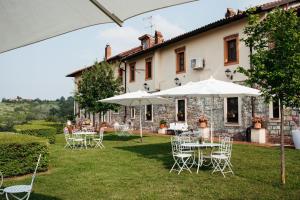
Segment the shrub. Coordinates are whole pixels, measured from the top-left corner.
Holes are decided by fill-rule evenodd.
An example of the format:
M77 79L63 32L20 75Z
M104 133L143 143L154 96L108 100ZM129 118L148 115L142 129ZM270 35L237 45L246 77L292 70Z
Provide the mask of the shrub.
M37 160L39 154L42 154L42 158L38 170L39 172L43 171L47 171L48 167L48 157L49 153L48 148L48 143L46 139L36 137L32 136L18 134L14 133L4 132L0 132L0 164L1 168L0 169L5 177L15 176L20 175L28 174L34 172Z
M33 120L28 123L30 124L40 125L52 127L56 129L56 134L62 134L63 132L64 124L60 122L56 122L41 120Z
M49 139L49 143L52 144L56 143L55 142L56 129L52 127L36 124L25 124L23 125L18 125L14 126L14 130L15 129L17 133L29 135L40 137L45 137Z

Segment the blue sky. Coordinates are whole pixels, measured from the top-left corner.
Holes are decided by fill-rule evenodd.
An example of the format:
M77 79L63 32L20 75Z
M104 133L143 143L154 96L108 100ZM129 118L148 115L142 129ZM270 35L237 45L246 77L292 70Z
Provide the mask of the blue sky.
M65 75L103 58L105 45L109 43L112 47L112 51L113 55L133 47L139 45L138 37L145 33L154 34L150 30L148 17L152 16L152 22L157 30L160 30L166 39L173 37L177 35L197 28L224 17L225 13L227 7L244 10L245 8L272 1L270 0L201 0L196 2L164 9L138 16L126 21L123 27L121 28L114 24L108 24L95 26L70 33L38 43L1 54L0 55L0 99L5 98L12 98L18 96L25 98L55 99L61 96L68 96L72 95L74 90L73 79L64 77Z

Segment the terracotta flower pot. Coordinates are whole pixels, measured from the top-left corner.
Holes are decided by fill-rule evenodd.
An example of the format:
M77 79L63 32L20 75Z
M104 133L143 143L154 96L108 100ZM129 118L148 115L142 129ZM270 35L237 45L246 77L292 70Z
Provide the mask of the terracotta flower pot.
M261 127L261 123L257 122L254 124L254 128L256 129L260 129Z
M200 122L200 128L206 128L207 126L206 122Z
M161 129L165 128L165 124L160 124L160 129Z

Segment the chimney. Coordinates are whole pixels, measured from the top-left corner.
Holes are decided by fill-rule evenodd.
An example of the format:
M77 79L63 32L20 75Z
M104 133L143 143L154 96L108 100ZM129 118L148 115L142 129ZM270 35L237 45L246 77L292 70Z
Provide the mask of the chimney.
M225 13L225 18L229 18L232 17L236 15L236 11L235 10L231 8L227 8L226 15Z
M111 47L108 43L105 48L105 60L107 61L111 56Z
M165 41L164 40L162 33L159 31L155 31L155 44L159 44Z

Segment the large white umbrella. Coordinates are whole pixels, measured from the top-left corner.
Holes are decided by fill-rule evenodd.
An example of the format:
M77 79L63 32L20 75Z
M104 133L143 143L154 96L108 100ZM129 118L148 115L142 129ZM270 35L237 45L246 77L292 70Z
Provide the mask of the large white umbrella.
M141 142L142 140L142 123L141 119L142 115L141 116L142 105L157 104L172 104L172 102L166 99L161 97L153 96L150 94L144 91L140 91L139 89L139 91L128 93L123 94L115 96L110 98L99 100L101 102L108 103L112 103L127 106L139 106L140 108L140 117L139 121L140 125L140 132Z
M259 90L244 86L230 82L228 82L217 80L212 77L209 79L197 82L190 82L184 85L154 93L151 95L158 96L163 96L167 97L176 96L202 97L221 97L244 96L257 96L261 95ZM213 121L212 106L211 108L211 142L212 140L213 125Z
M24 46L66 33L83 28L99 24L114 22L121 26L124 21L134 16L155 10L180 4L191 2L196 0L0 0L0 53Z

